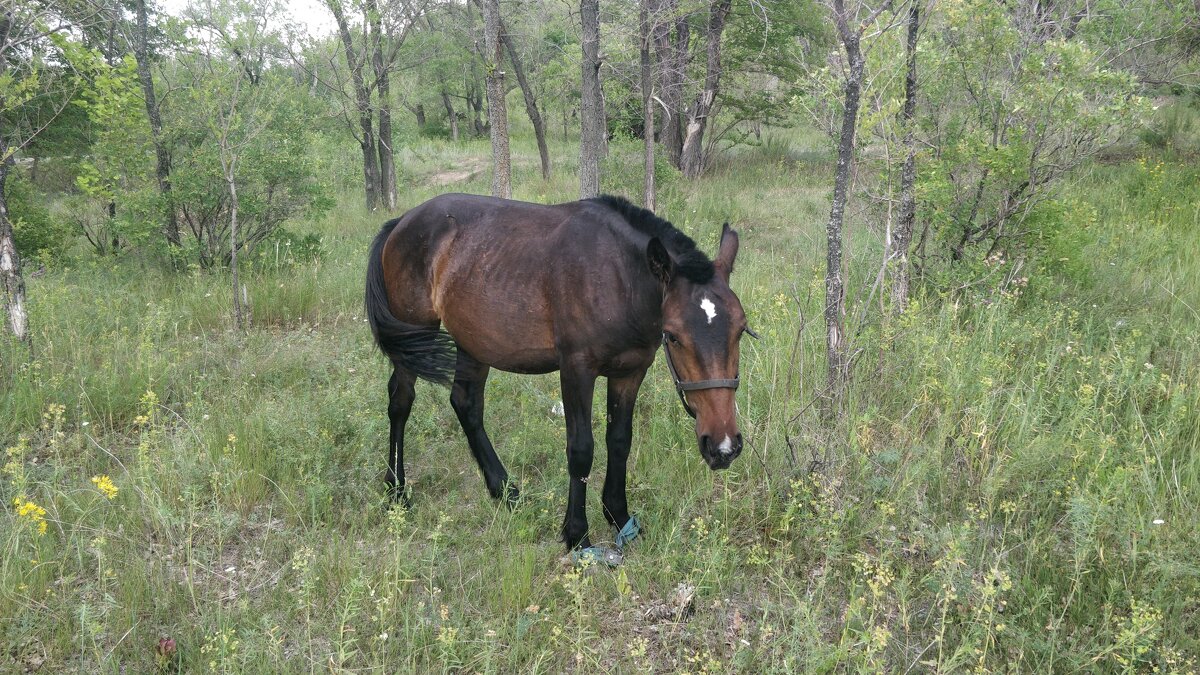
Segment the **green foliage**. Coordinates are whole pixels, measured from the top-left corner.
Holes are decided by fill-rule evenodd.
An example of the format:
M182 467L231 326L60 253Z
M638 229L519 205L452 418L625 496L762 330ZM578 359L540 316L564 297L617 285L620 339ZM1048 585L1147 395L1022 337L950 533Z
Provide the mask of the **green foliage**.
M324 257L325 253L322 237L317 233L298 234L284 227L277 228L256 247L251 262L258 268L278 270L294 267L301 264L312 264L318 262Z
M787 126L795 113L790 102L799 94L804 72L832 45L829 27L822 19L822 10L811 0L788 2L774 0L753 6L733 5L722 47L721 121L734 121L759 125ZM728 138L733 145L748 138L735 134Z
M1144 144L1157 151L1173 151L1185 153L1193 153L1200 149L1200 125L1196 122L1200 114L1200 94L1184 94L1156 108L1148 124L1139 131L1139 138Z
M361 260L381 218L355 206L275 232L245 270L255 322L247 333L230 332L227 277L144 267L135 257L88 261L38 278L32 308L39 359L1 374L0 447L8 448L0 487L0 646L19 663L44 662L42 669L155 670L157 640L173 637L179 670L302 670L312 663L392 672L573 670L752 672L881 671L1048 671L1196 670L1197 537L1200 335L1195 168L1170 160L1082 168L1052 205L1016 284L1008 273L1018 259L980 269L1011 282L946 298L922 294L906 314L859 336L864 355L844 433L814 439L788 420L804 420L810 395L823 385L820 330L798 331L799 318L820 315L820 241L831 165L819 133L770 135L764 148L740 148L700 182L664 182L660 210L711 252L722 220L730 218L743 236L734 285L761 340L743 343L739 420L751 445L730 471L711 473L696 454L693 428L660 364L642 386L630 465L630 503L647 527L619 570L576 571L558 561L566 476L557 377L492 374L488 391L488 429L525 498L513 513L488 500L443 389L421 384L407 434L414 509L387 509L382 494L388 366L373 348L361 314ZM413 176L425 176L486 159L486 143L416 144L407 160ZM841 481L816 480L802 471L812 450L829 441L848 444L850 462ZM640 144L622 139L611 146L612 188L638 194ZM566 201L576 190L571 174L545 183L530 170L514 187L521 198ZM861 284L879 253L867 233L848 246L851 280ZM448 189L486 189L482 181L447 187L413 180L402 209ZM594 540L612 539L593 491L588 500ZM514 159L536 167L531 138L517 138ZM695 589L690 612L672 613L682 583ZM284 259L321 237L318 257ZM602 446L592 484L602 482Z
M243 100L241 105L254 111L253 117L243 110L229 122L240 136L231 140L238 154L235 173L239 208L239 241L242 248L251 251L291 217L317 218L332 206L330 195L331 183L320 157L310 151L317 138L308 120L316 114L315 103L278 85L275 73L268 73L248 96L267 97L251 103ZM172 178L175 203L182 216L184 233L192 235L186 247L190 256L204 268L229 262L230 201L222 165L218 123L211 119L212 105L228 105L213 100L213 92L195 91L171 112L171 133L180 139L175 155Z
M20 172L12 172L7 178L5 193L10 219L13 225L15 244L19 252L29 260L39 259L52 260L63 257L74 241L74 233L69 223L52 217L49 209L45 205L45 199Z
M627 195L635 202L640 202L644 187L644 155L637 154L644 149L641 139L622 138L618 137L610 141L610 154L602 160L601 169L604 192ZM656 189L659 193L668 192L682 177L681 172L672 165L660 148L656 153L654 168ZM639 161L631 161L631 157L638 157Z
M132 56L128 56L112 67L97 59L75 104L86 111L92 133L89 155L79 163L76 186L83 197L73 211L79 214L76 222L96 251L104 254L133 246L142 247L158 243L158 227L162 206L153 176L153 149L135 62Z
M1113 141L1121 130L1135 125L1145 106L1130 75L1108 68L1104 57L1085 42L1058 33L1022 8L1013 10L993 3L962 0L943 6L927 27L921 51L923 103L931 112L919 122L926 137L936 139L933 150L923 156L919 187L921 206L919 217L931 223L956 261L968 255L980 257L999 246L1016 255L1038 235L1049 213L1039 205L1054 194L1068 170Z

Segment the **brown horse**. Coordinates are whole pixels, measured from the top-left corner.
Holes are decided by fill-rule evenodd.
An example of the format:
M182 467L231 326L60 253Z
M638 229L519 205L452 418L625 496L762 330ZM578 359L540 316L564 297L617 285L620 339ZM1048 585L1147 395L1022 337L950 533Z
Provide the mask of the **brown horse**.
M568 442L569 499L561 535L569 549L590 547L584 497L593 460L592 403L596 378L607 377L607 467L602 500L605 518L623 533L631 522L626 501L626 464L630 449L634 403L641 384L661 342L684 407L693 416L701 455L712 469L727 468L743 449L735 415L740 336L748 331L745 314L729 283L738 247L738 235L725 224L714 262L696 249L694 242L663 219L620 198L608 196L558 205L540 205L465 194L447 194L432 199L385 224L371 247L366 280L366 308L376 341L395 366L389 384L390 444L386 479L392 499L406 499L403 461L405 424L412 408L416 378L451 384L451 402L492 497L516 502L518 494L483 427L484 389L490 367L517 373L560 373Z

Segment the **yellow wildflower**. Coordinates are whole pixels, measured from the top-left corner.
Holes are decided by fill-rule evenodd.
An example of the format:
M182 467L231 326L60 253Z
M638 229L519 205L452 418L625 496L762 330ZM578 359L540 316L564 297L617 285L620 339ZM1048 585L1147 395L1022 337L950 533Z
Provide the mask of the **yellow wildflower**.
M48 525L45 519L46 512L45 509L28 500L19 497L13 499L13 504L17 509L17 514L18 518L27 520L32 525L36 527L39 535L43 535L47 532Z
M108 475L99 475L91 477L91 481L104 496L110 500L114 499L117 495L119 490Z

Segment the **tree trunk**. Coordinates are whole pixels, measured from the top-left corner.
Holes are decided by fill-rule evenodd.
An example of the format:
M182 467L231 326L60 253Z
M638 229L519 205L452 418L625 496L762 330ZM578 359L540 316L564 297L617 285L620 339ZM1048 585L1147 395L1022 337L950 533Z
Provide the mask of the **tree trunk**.
M917 90L918 85L916 51L919 33L919 0L911 0L907 31L906 54L907 59L905 97L902 115L902 122L905 134L904 141L907 152L901 175L901 187L900 210L897 227L891 242L888 258L893 274L891 289L891 311L895 314L903 313L907 305L909 296L910 270L908 255L914 231L916 210L915 191L917 145L915 131L915 117Z
M9 329L15 337L32 350L32 339L28 329L28 315L26 305L26 297L20 258L16 249L12 224L9 218L6 195L7 179L11 164L8 156L8 145L2 134L5 130L0 127L0 277L4 290L4 304L6 308Z
M644 195L643 200L645 208L654 211L656 207L655 180L655 115L653 95L653 71L650 48L652 33L649 12L649 0L639 0L640 18L639 53L643 111L644 167Z
M443 90L441 93L441 97L448 116L448 120L450 127L452 141L457 142L459 139L459 131L457 117L451 100L447 92Z
M501 17L499 23L500 39L509 59L523 95L526 111L533 127L538 148L543 180L548 180L550 176L550 161L546 142L545 125L535 97L534 92L527 79L520 56L512 40L506 24ZM479 7L482 0L472 0ZM485 10L484 15L486 24L487 14Z
M170 156L162 138L162 127L160 110L155 91L148 44L148 24L146 0L137 0L136 5L137 25L134 46L138 74L141 81L156 159L156 177L166 217L165 234L169 246L179 246L181 242L178 219L172 196Z
M651 0L650 12L653 16L653 31L658 67L658 93L667 112L661 124L660 141L671 164L679 169L683 145L682 120L684 116L682 108L683 84L686 68L690 30L686 16L675 17L674 41L672 41L669 18L677 12L677 0Z
M226 179L231 201L230 210L230 265L232 281L234 316L236 328L241 331L244 327L244 317L239 279L238 256L238 222L239 208L236 187L236 181L232 173L232 168L227 168L226 173Z
M484 63L489 125L493 163L492 196L508 199L512 198L511 177L511 168L504 80L505 74L502 68L501 35L501 20L498 0L482 0L482 11L484 19L484 38L485 44Z
M415 116L418 130L424 131L427 122L425 110L422 103L418 103L412 110Z
M363 76L364 63L359 60L353 44L353 39L342 6L338 0L327 0L327 5L334 14L353 84L356 108L359 115L359 140L363 155L363 163L365 198L367 209L373 211L379 206L379 195L380 175L377 161L378 157L374 132L374 113L371 106L370 93L366 87Z
M476 83L473 79L468 84L465 98L471 113L473 134L477 137L485 135L488 131L481 119L483 99Z
M605 124L599 71L600 67L599 48L599 0L580 0L580 8L582 31L582 60L581 121L580 194L581 199L598 196L600 189L600 160L603 150Z
M501 21L502 39L523 95L526 111L533 127L538 148L543 180L549 180L551 173L551 168L546 139L545 125L534 95L533 89L528 81L519 55L503 22Z
M692 105L689 116L679 166L686 178L696 178L702 173L706 161L703 150L703 137L719 91L720 76L722 71L721 62L721 40L731 5L732 0L717 0L710 8L710 14L706 37L706 74L703 88Z
M865 63L859 44L859 34L843 30L842 41L849 64L844 91L844 103L833 198L827 232L826 302L824 312L827 331L827 389L821 412L826 421L830 421L843 411L845 388L848 380L849 356L843 321L845 297L845 282L843 276L843 224L853 164L856 125ZM841 7L841 0L835 0L835 7Z
M378 137L377 141L379 164L379 197L384 207L390 211L395 211L397 204L397 186L394 159L392 131L389 70L384 61L382 39L382 22L376 0L367 0L366 5L367 15L371 17L372 63L378 89Z
M371 118L369 114L360 116L360 123L362 138L360 145L363 156L363 166L365 197L366 208L372 212L378 209L380 202L379 188L380 180L380 174L377 159L377 152Z

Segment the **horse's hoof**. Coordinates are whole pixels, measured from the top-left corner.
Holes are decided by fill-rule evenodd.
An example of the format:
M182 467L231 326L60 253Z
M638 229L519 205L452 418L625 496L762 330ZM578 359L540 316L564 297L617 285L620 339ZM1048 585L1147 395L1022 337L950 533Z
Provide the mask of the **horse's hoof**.
M394 488L389 490L389 507L392 506L398 505L407 510L413 506L410 497L403 488Z
M520 500L520 493L518 488L514 484L509 484L506 489L506 505L510 511L515 510Z

